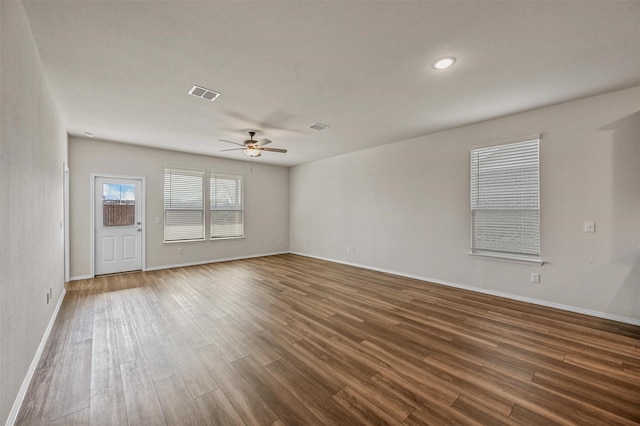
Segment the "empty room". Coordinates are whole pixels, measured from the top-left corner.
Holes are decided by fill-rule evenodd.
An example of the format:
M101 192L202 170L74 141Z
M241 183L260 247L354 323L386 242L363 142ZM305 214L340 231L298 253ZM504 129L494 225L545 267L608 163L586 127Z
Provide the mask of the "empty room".
M70 1L0 0L0 425L640 425L640 1Z

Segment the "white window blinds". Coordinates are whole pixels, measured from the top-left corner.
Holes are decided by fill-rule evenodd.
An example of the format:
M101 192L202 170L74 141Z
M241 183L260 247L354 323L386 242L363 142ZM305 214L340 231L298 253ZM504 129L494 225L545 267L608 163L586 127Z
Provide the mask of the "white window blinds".
M526 141L472 150L470 154L472 230L472 253L535 260L540 260L540 213L539 190L539 138Z
M200 240L204 239L204 172L164 168L164 241Z
M211 216L210 220L211 234L211 239L222 238L242 237L244 232L243 225L243 177L240 175L227 174L212 172L210 178L210 204Z

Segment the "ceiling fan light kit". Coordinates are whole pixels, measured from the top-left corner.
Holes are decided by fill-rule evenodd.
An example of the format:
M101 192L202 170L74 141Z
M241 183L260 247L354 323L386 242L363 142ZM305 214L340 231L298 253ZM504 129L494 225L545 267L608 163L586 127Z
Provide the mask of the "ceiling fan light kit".
M256 133L255 131L249 131L250 139L245 140L243 144L231 141L220 139L220 141L237 145L241 146L241 148L236 148L221 150L220 152L232 151L237 150L242 150L245 155L252 158L261 156L261 151L265 151L282 153L286 153L288 151L286 149L274 148L265 148L264 146L271 143L271 140L267 139L263 139L259 141L253 139Z
M251 157L260 157L261 155L260 151L259 150L252 147L247 147L249 148L243 149L243 153L248 156Z

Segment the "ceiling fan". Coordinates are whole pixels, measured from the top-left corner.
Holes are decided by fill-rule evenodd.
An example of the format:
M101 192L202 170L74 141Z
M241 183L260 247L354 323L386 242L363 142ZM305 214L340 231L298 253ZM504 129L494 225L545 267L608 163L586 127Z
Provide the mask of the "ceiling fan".
M226 140L220 139L220 141L237 145L241 146L241 148L236 148L221 150L220 152L230 151L237 150L243 150L244 154L250 157L257 157L261 156L261 151L277 152L281 153L285 153L288 151L285 149L273 148L265 148L264 145L270 144L272 141L268 139L264 139L257 141L253 139L256 133L255 131L249 131L250 138L249 140L245 140L243 144Z

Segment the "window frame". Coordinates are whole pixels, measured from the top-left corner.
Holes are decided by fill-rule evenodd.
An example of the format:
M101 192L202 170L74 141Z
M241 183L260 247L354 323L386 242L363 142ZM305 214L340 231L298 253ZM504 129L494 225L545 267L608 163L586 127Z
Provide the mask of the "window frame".
M544 263L541 257L541 209L540 186L540 134L514 139L471 147L469 154L469 160L470 220L470 248L469 255L476 257L520 263L539 265ZM474 182L474 153L484 150L494 150L500 147L526 143L528 142L536 144L536 180L537 214L537 253L533 254L513 251L504 251L481 248L474 247L474 241L477 241L474 224L474 211L483 211L481 208L474 208L474 190L473 186ZM510 211L530 211L530 208L496 208L490 210L505 212Z
M212 171L209 172L209 187L208 210L209 218L208 222L209 230L209 241L215 241L233 239L240 239L245 238L245 204L244 200L245 190L245 182L244 175L236 173L219 171ZM214 210L212 200L214 187L213 182L217 176L237 179L240 185L240 201L240 209L222 209ZM225 212L240 212L240 229L241 231L239 235L230 235L214 236L213 223L214 211Z
M171 244L175 243L196 242L206 241L206 221L205 178L207 173L202 170L189 169L165 166L163 170L163 243ZM199 211L195 209L166 208L167 201L166 197L167 191L166 187L167 177L167 172L180 172L186 175L200 176L202 181L201 185L202 197L201 204L202 222L202 237L197 238L179 239L167 239L167 210L187 210Z

